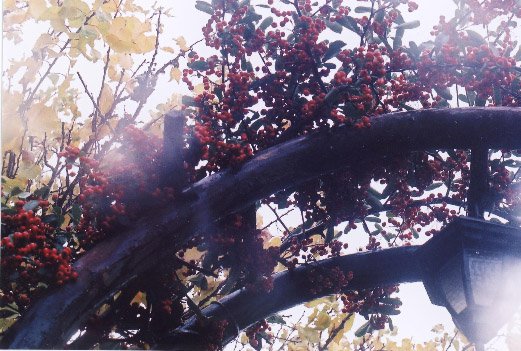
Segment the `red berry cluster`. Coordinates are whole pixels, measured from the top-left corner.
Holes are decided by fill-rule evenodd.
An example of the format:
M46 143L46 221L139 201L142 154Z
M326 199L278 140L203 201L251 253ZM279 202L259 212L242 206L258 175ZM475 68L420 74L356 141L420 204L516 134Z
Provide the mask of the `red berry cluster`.
M261 320L246 329L245 333L248 338L249 343L254 349L258 349L260 345L261 336L259 335L261 334L265 337L269 337L269 334L267 334L267 331L271 331L271 328L269 324L266 320Z
M331 293L340 293L347 287L349 282L353 277L353 273L349 271L346 275L339 267L334 267L328 270L316 268L310 270L306 277L306 284L305 288L312 294Z
M44 222L50 217L38 214L34 211L46 212L49 206L49 201L28 198L28 201L22 200L16 201L13 209L2 209L2 216L1 262L0 266L2 271L1 280L1 293L0 298L2 304L14 302L22 309L28 306L32 297L36 295L48 285L61 285L70 280L75 280L78 275L71 267L72 251L70 247L64 247L62 237L69 234Z

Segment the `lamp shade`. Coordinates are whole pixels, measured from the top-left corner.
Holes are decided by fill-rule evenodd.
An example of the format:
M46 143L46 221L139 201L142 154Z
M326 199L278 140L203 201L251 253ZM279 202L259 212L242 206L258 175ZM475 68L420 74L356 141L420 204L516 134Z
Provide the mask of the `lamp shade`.
M521 228L461 216L449 224L439 233L421 247L420 256L423 273L423 282L432 303L448 309L457 327L473 342L484 343L491 339L508 320L521 303Z

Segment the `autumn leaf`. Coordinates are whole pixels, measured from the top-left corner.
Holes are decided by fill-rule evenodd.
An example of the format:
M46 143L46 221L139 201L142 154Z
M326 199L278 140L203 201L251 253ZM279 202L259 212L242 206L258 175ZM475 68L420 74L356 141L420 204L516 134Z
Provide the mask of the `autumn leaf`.
M53 108L46 105L42 102L40 102L32 105L27 113L28 121L28 125L29 135L35 136L42 139L47 135L52 135L60 131L61 127L61 123L56 112Z
M324 311L320 311L322 312L318 313L315 323L316 328L319 330L323 330L327 328L328 328L331 323L331 319L329 315Z
M28 1L29 11L29 13L34 19L39 20L42 15L47 11L47 5L45 0L30 0L32 1Z
M107 31L102 31L103 38L110 46L115 51L121 53L145 53L153 50L155 43L155 37L144 35L150 31L151 26L149 22L141 22L138 18L132 17L118 17L113 20Z
M4 92L2 98L2 128L1 132L2 142L2 148L4 151L17 149L21 142L21 137L23 133L23 123L19 115L18 110L19 107L22 102L23 97L21 93Z
M319 330L313 329L315 328L307 327L297 326L298 333L300 338L305 341L307 341L311 343L318 343L320 340L320 334Z
M103 86L101 95L100 97L99 106L101 113L105 115L105 114L109 112L111 108L114 101L114 95L111 87L106 83Z
M180 69L176 67L172 67L172 68L170 72L170 81L174 80L179 83L181 77L181 73Z
M176 42L180 49L184 51L186 51L190 48L187 45L186 41L184 37L181 36L176 39Z

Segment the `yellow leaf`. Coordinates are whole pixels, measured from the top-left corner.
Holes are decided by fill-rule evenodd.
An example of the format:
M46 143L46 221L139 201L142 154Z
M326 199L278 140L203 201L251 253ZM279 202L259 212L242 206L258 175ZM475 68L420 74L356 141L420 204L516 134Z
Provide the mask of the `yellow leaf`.
M39 165L35 164L27 164L23 162L21 162L18 171L17 175L21 178L30 179L32 180L40 176L41 172L41 168Z
M176 67L172 67L172 68L170 72L170 82L173 79L177 82L179 83L181 77L181 73L180 69Z
M265 242L264 242L263 246L265 249L271 247L280 247L282 243L281 237L272 237L272 238Z
M139 291L130 303L130 305L136 303L139 305L143 304L144 305L146 306L147 304L147 297L145 292L143 292Z
M12 192L10 191L16 187L18 187L21 189L25 189L27 185L27 179L24 179L18 176L17 177L13 179L5 177L2 177L2 192L7 193Z
M204 253L205 252L198 251L197 248L191 248L186 251L183 257L183 260L188 261L188 262L192 260L199 261L203 255Z
M355 319L355 314L353 314L345 323L343 328L342 331L337 334L333 340L333 342L340 344L339 343L343 336L344 335L351 330ZM333 321L329 327L329 333L331 333L333 329L337 328L346 316L345 314L339 314Z
M325 311L321 311L318 315L316 321L315 320L315 325L318 330L323 330L327 328L328 328L331 323L331 317Z
M181 36L176 39L176 43L179 47L181 50L186 51L190 48L187 45L186 41L184 37Z
M152 51L154 49L156 40L154 36L146 36L142 34L135 39L135 42L137 42L137 48L140 50L134 50L134 52L139 53L144 53Z
M315 307L321 304L325 304L330 305L334 302L336 301L336 300L335 296L324 296L326 297L319 298L306 303L304 305L309 308Z
M300 343L289 343L287 346L287 350L290 351L310 351L310 349L307 345Z
M118 61L117 61L122 68L127 69L127 70L132 68L133 61L131 55L129 54L121 54L119 55L118 56Z
M71 217L69 213L68 213L64 215L64 220L61 226L59 227L64 230L65 230L69 224L71 220Z
M34 19L39 20L41 16L45 13L47 9L47 5L45 0L30 0L32 1L28 1L29 9L29 13Z
M102 114L105 114L110 111L111 108L114 100L114 97L113 92L110 86L106 83L102 86L102 91L99 103L99 107Z
M42 60L32 57L27 60L27 69L20 81L20 84L25 85L23 86L27 85L33 81L42 65Z
M155 36L146 36L145 33L149 32L151 27L150 22L141 22L137 17L117 17L112 22L109 28L106 32L102 32L104 39L114 51L122 53L143 53L153 50L155 43Z
M249 342L249 339L244 332L243 334L242 332L240 340L241 344L245 345L246 344Z
M173 48L169 47L161 47L161 51L162 50L166 52L173 53L176 51Z
M102 10L108 13L112 13L116 11L118 6L118 2L115 0L109 0L111 1L104 2L102 6Z
M39 50L46 48L55 44L56 44L57 40L56 37L54 37L47 33L44 33L40 35L40 36L36 41L33 47L33 52Z
M318 314L319 312L318 308L315 307L313 310L313 311L308 317L308 324L311 324L314 320Z
M111 134L114 129L113 128L113 124L114 126L117 122L116 120L112 120L110 124L104 124L98 128L96 135L96 139L99 140L100 140Z
M23 97L21 93L4 91L2 95L2 121L1 136L2 148L4 151L17 149L20 145L24 127L23 123L18 112L18 109L22 102Z
M205 91L204 86L204 84L202 83L200 84L198 84L195 86L193 91L197 94L200 94L204 92Z
M6 14L3 18L3 24L4 32L7 38L15 40L15 43L18 43L22 38L18 36L13 36L9 37L8 34L11 33L17 33L17 31L7 30L11 28L9 27L17 26L26 21L29 15L28 11L19 11L17 10Z
M316 343L320 342L320 335L319 331L313 328L307 327L297 326L298 333L300 338L304 341L307 341L311 343Z
M32 105L27 113L28 121L28 125L29 135L35 136L39 138L43 139L46 134L49 136L58 133L61 129L61 122L53 108L46 106L43 102L39 102Z
M62 4L61 8L59 12L62 18L67 18L68 26L77 28L82 26L86 18L90 14L90 9L88 5L84 2L80 0L64 0Z
M16 10L16 0L4 0L3 3L3 8L5 14L7 11L11 11Z

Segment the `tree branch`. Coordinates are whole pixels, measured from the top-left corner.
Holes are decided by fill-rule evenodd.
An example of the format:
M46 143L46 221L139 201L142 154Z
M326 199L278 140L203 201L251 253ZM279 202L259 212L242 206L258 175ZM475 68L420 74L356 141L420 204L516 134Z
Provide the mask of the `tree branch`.
M212 304L201 311L207 319L228 320L229 327L224 331L223 346L237 336L237 328L242 330L274 313L317 298L335 293L333 289L324 289L317 294L311 290L317 287L309 283L309 277L313 275L315 271L329 271L335 267L340 268L345 275L353 271L353 278L345 290L355 290L368 289L380 286L394 285L399 283L420 281L422 274L417 255L418 246L406 246L379 251L360 253L327 259L291 270L282 272L274 275L274 288L268 293L241 289L220 300L218 304ZM155 348L174 350L194 350L205 349L204 340L204 330L197 321L197 317L192 317L185 324L163 339Z
M216 221L231 213L244 209L255 202L281 190L346 166L359 166L376 158L406 153L415 150L471 148L477 145L485 145L490 148L506 148L521 149L521 108L488 108L432 109L387 114L374 120L370 128L357 130L345 126L299 137L261 152L237 169L229 169L210 176L185 189L184 203L176 203L153 213L147 213L128 230L99 244L76 262L74 266L79 273L78 281L50 291L30 308L27 312L8 332L2 343L9 348L60 348L85 321L89 312L99 303L138 276L178 249L197 233L201 233Z

